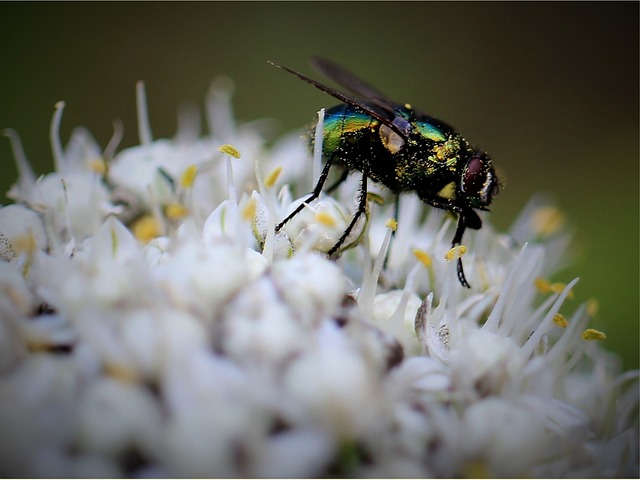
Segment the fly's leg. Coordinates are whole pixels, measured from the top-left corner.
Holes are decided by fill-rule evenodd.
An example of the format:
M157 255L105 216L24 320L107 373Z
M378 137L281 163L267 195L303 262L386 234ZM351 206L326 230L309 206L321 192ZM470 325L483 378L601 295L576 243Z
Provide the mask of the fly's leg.
M317 183L316 184L313 191L309 197L303 202L289 215L276 226L275 231L277 234L283 226L294 217L310 202L316 199L320 194L327 179L332 162L334 156L331 156L325 164Z
M461 213L459 216L456 231L452 243L452 247L454 247L461 244L463 235L466 228L467 227L464 214ZM457 275L459 280L462 285L467 288L471 288L465 276L461 257L459 257L457 261Z
M367 178L366 174L363 174L360 187L359 196L359 200L357 208L349 224L338 241L327 253L329 257L333 256L342 245L348 237L360 216L360 215L366 211L367 197Z

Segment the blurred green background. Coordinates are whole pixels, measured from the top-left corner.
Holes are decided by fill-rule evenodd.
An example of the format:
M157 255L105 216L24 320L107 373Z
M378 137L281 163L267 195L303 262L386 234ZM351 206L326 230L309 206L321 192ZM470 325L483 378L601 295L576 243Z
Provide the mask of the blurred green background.
M377 2L277 3L0 3L0 128L16 128L38 173L52 170L48 131L55 101L66 100L62 131L64 143L74 125L86 125L104 148L111 135L113 119L123 119L125 130L124 147L137 143L134 82L145 79L154 137L172 136L176 126L176 109L186 101L201 104L212 78L223 73L236 82L235 109L241 121L267 117L279 120L281 134L308 124L320 107L333 105L333 99L265 63L268 58L308 73L307 56L317 53L340 62L401 102L407 102L454 125L470 140L490 152L507 183L494 205L491 221L505 229L531 196L546 191L569 214L575 233L576 262L555 279L565 281L581 276L573 305L595 296L601 304L594 326L607 332L606 348L622 353L626 367L638 367L639 306L638 255L639 208L638 31L639 6L638 2L428 3ZM8 139L0 139L0 190L5 192L17 176Z

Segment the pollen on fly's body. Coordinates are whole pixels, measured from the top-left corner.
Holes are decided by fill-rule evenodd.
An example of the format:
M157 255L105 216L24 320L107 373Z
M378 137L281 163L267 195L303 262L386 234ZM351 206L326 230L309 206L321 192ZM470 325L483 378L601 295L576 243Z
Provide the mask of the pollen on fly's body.
M352 172L359 172L361 176L358 204L349 224L335 245L327 252L329 256L337 255L360 217L366 211L368 178L382 184L396 194L404 192L417 194L420 199L431 206L456 214L458 218L456 230L452 242L452 248L460 245L466 228L481 229L482 222L476 210L486 210L499 190L499 183L490 158L486 153L473 147L448 124L414 110L409 103L399 104L388 99L383 94L339 65L325 59L314 57L311 62L314 68L334 81L351 94L342 93L287 67L270 62L274 65L298 77L342 102L325 112L322 133L322 156L325 163L318 181L309 197L275 227L277 232L309 203L319 196L333 166L344 169L333 189ZM463 270L462 261L459 256L457 267L459 282L466 287L470 287Z

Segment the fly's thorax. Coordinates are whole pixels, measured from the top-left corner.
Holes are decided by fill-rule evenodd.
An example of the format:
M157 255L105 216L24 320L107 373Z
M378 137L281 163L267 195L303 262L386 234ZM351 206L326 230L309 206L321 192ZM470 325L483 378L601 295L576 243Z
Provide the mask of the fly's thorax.
M428 130L414 128L410 137L404 148L396 156L396 176L400 183L404 185L404 190L421 190L432 195L438 192L444 183L454 182L453 189L449 185L448 189L449 197L453 198L457 190L457 172L461 170L460 160L462 153L462 139L456 134L433 129ZM425 130L429 136L425 136Z

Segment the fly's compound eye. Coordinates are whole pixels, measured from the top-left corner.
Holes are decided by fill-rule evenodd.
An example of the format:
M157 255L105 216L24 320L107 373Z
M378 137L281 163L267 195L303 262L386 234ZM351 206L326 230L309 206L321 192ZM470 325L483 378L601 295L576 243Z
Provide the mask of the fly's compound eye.
M484 159L478 156L473 156L468 161L463 173L462 184L462 191L469 197L477 198L482 204L487 205L491 202L491 196L497 194L498 185L488 159Z
M484 173L484 161L480 158L474 155L467 163L463 175L462 190L469 195L475 196L479 194L483 187L487 176Z

